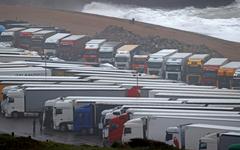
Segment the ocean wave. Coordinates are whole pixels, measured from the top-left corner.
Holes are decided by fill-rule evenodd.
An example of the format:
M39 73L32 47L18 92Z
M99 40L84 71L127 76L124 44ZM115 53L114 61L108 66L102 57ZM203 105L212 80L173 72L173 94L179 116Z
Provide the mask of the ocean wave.
M81 11L86 13L90 13L95 14L120 18L129 19L135 18L135 20L148 23L169 27L182 30L194 32L214 37L222 39L231 41L240 42L240 0L237 0L235 3L230 5L216 8L212 8L210 7L202 9L191 7L187 7L183 9L178 9L172 10L151 8L116 5L94 2L85 5Z

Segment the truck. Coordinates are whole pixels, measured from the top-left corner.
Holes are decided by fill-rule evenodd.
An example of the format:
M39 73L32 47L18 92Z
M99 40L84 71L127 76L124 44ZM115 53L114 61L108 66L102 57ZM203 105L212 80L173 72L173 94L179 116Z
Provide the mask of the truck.
M240 69L237 69L234 74L233 76L232 89L238 89L239 91L240 87Z
M48 114L49 116L44 115L46 120L45 126L49 128L52 128L58 130L71 130L80 131L80 127L73 127L76 129L72 129L74 124L79 124L79 122L81 122L85 124L85 128L83 125L81 128L89 129L94 127L96 131L97 124L98 126L99 124L99 129L102 129L102 125L100 121L101 117L101 113L103 110L112 108L118 105L139 103L146 104L150 102L152 102L156 104L161 102L161 104L169 103L167 101L163 101L154 99L142 98L142 99L123 97L66 97L61 99L57 98L56 100L50 100L45 102L45 110L44 114ZM60 108L62 113L57 116L51 113L54 113L54 109L56 110ZM79 116L85 116L85 118L77 118L80 119L82 120L73 121ZM94 125L88 121L90 120L94 120ZM83 114L85 115L79 115L80 111ZM51 112L46 112L46 110L48 110Z
M31 53L30 55L26 55L12 54L0 54L0 60L1 62L5 62L6 64L6 62L17 61L28 61L26 60L34 61L38 61L42 60L42 57L37 54Z
M82 61L89 63L97 63L98 65L99 61L99 51L100 47L104 44L104 42L108 41L105 39L93 39L89 41L85 44L85 48L83 50L82 57Z
M165 73L164 72L165 68L165 64L168 57L178 52L178 49L163 49L155 53L149 55L149 59L147 61L147 73L153 75L157 75L161 77L159 78L164 78Z
M139 73L147 73L147 65L148 55L134 55L133 58L132 69L137 71Z
M186 65L188 58L193 54L191 53L176 53L172 55L167 59L166 63L166 67L165 78L170 80L174 80L185 81L186 75Z
M51 56L56 56L58 50L60 45L60 40L66 37L67 37L71 35L68 33L57 33L47 38L44 43L44 55Z
M19 48L28 49L29 49L32 41L32 36L34 32L37 32L43 29L41 28L30 28L20 31L19 36Z
M82 54L81 54L83 47L84 49L84 44L86 43L89 38L88 36L84 35L71 35L67 37L62 39L60 42L60 46L57 55L57 57L61 58L65 60L80 60Z
M193 110L175 109L157 109L131 108L125 111L127 112L117 116L116 116L112 118L107 122L109 123L103 126L107 126L103 133L105 142L109 143L120 142L121 140L122 135L123 131L124 123L132 119L141 117L146 116L179 116L198 117L207 117L226 118L230 118L235 119L240 117L239 112L216 111L212 110L208 111L200 110Z
M217 76L218 78L217 84L218 88L232 88L233 82L233 77L235 73L236 70L239 69L240 69L240 62L236 61L232 61L234 62L230 62L220 67L218 70Z
M194 123L209 124L216 125L214 124L220 125L238 127L240 127L239 124L240 119L232 119L220 118L202 117L172 116L146 116L148 117L144 117L132 119L128 121L124 124L124 128L122 138L122 142L125 143L131 141L131 139L143 139L155 141L165 142L168 144L172 144L176 143L176 147L182 148L180 138L179 140L180 134L179 129L175 126L179 126L181 125ZM175 128L170 128L170 127L174 127ZM198 147L195 149L194 150L198 149Z
M12 117L25 116L30 115L34 113L38 113L43 111L44 102L47 100L62 96L88 96L92 95L99 96L105 96L107 92L109 97L110 96L117 96L121 97L128 96L127 94L129 94L127 89L123 88L94 88L80 87L82 88L59 87L53 88L55 87L30 87L28 88L16 88L8 91L6 95L6 101L5 105L6 105L4 112L6 117ZM138 92L136 91L131 91L134 92Z
M16 28L12 28L8 29L1 33L0 40L0 46L3 47L18 47L19 45L19 40L18 42L19 36L19 32L25 29L26 28L18 27L14 27Z
M202 81L202 85L217 86L217 77L218 69L222 66L229 62L227 58L213 58L209 59L204 65L203 68Z
M46 75L47 76L51 76L51 70L40 67L22 67L18 68L1 68L0 73L1 77L2 75L5 76L42 76Z
M110 42L106 42L100 47L99 52L99 63L108 63L114 65L116 52L118 48L122 45L121 42L117 42L109 41Z
M31 50L36 51L40 54L43 55L44 43L47 38L55 34L57 32L54 30L40 30L42 31L34 32L32 35L32 41L30 46L31 48Z
M204 63L205 63L210 59L210 55L208 54L196 54L192 55L192 56L188 58L187 66L187 70L186 81L188 84L193 84L200 85L201 83L202 75L203 71L203 67Z
M175 127L171 127L167 128L166 133L167 133L166 138L166 139L168 142L168 144L175 146L180 149L184 149L193 150L199 149L199 141L201 138L202 137L208 134L219 132L226 132L233 131L240 132L240 128L239 125L231 123L233 125L226 125L229 124L229 123L224 122L220 124L213 123L205 124L200 123L188 124L183 124ZM202 144L201 147L203 146ZM210 149L213 150L215 149Z
M117 51L115 57L115 67L117 67L119 69L128 70L126 69L131 69L133 58L134 55L138 53L139 49L139 45L124 45L117 49Z

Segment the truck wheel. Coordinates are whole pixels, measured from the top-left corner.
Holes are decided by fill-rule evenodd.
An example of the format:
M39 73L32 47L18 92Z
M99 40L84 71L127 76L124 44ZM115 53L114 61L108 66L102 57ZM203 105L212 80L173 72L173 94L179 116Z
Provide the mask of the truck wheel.
M62 132L67 131L68 131L68 128L66 124L61 124L60 127L60 131L64 131Z
M19 116L18 112L12 112L11 116L14 118L18 118Z

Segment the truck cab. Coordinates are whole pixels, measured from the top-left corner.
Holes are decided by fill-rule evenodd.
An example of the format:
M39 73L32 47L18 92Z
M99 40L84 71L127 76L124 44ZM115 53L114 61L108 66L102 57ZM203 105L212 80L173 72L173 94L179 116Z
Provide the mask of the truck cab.
M146 64L148 57L148 55L134 55L133 58L132 69L137 71L139 73L147 73L147 62Z
M84 51L82 57L82 58L84 62L95 63L99 63L99 47L100 49L101 45L105 44L103 43L106 42L106 39L95 39L88 41L85 45Z
M25 112L24 103L24 93L23 89L21 89L15 88L17 89L12 89L8 91L6 96L5 103L3 108L4 108L3 110L5 117L16 117L14 118L21 116L23 116L24 110Z
M28 28L28 29L20 31L19 36L19 47L25 49L29 49L31 45L32 40L32 36L34 32L37 32L43 29L41 28Z
M239 69L240 69L240 62L230 62L222 66L218 69L218 83L217 81L218 88L232 88L233 84L233 78L236 70Z
M108 63L114 65L115 60L114 60L116 52L116 51L119 47L122 44L119 42L106 42L100 47L99 52L99 63Z
M236 89L240 90L240 69L237 69L234 74L233 76L233 80L232 87L234 89Z
M190 57L189 58L187 64L187 70L186 81L188 84L192 84L199 85L201 84L202 75L203 71L203 66L205 62L209 60L210 56L209 54L195 54Z
M13 47L18 46L18 39L19 33L20 31L26 29L24 28L16 27L14 28L8 29L2 32L0 38L0 45L3 47Z
M126 69L131 69L132 61L133 61L133 57L138 51L138 49L139 45L125 45L123 46L118 49L117 50L115 57L115 67L117 67L119 69L123 69L128 70Z
M176 53L174 54L167 59L166 64L166 76L165 74L166 79L173 80L179 80L177 81L185 80L186 70L186 65L187 59L193 54L191 53Z

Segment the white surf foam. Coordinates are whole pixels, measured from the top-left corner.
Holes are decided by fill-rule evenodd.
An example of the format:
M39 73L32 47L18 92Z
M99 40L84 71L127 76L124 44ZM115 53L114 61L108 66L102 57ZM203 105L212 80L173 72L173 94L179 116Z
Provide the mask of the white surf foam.
M82 12L114 17L120 18L129 19L135 18L135 20L148 23L169 27L182 30L194 32L222 39L231 41L240 42L240 0L238 0L235 4L223 7L216 8L212 8L198 9L192 7L188 7L183 9L172 10L156 9L140 7L127 6L123 6L93 2L84 6Z

